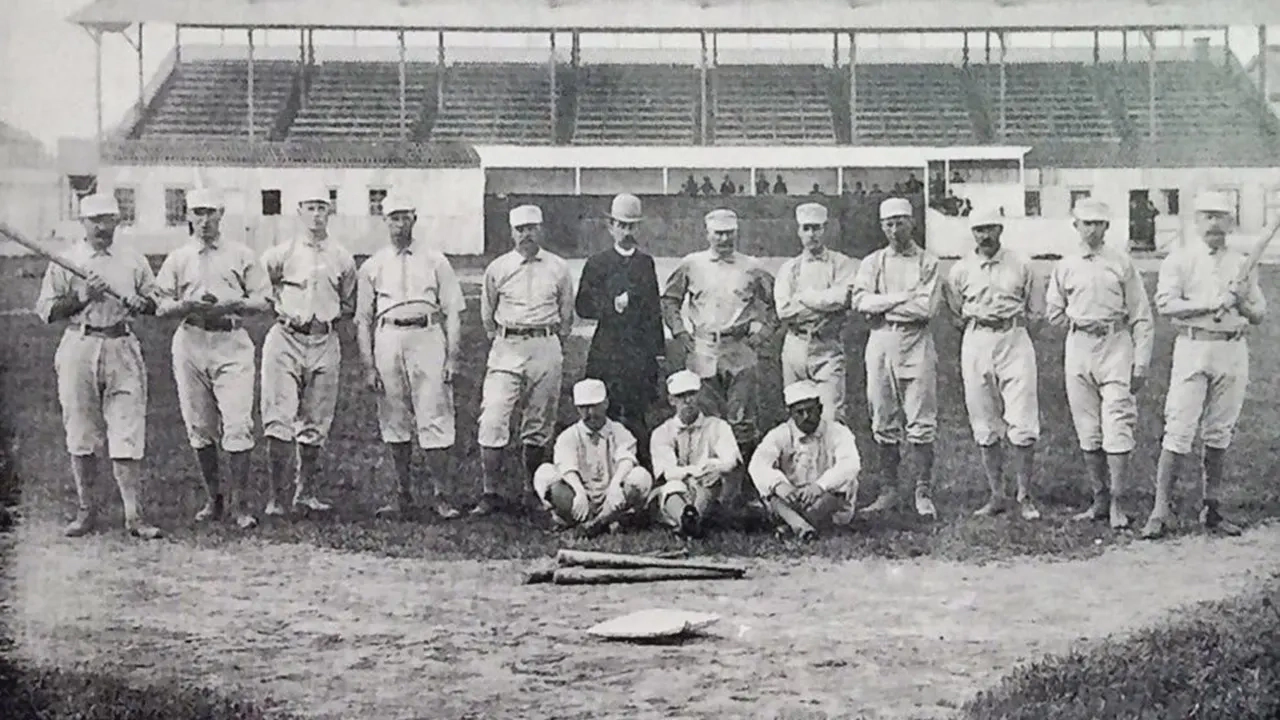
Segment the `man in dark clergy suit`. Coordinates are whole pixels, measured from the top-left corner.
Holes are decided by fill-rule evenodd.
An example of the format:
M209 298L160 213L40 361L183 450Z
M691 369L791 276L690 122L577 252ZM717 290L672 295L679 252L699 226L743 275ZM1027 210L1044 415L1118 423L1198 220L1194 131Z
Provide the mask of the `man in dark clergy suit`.
M603 380L608 388L608 417L621 423L637 438L638 458L643 466L650 467L649 438L646 415L657 394L658 358L663 355L665 346L659 299L659 289L653 257L637 248L636 232L642 218L641 201L635 195L619 194L612 202L609 219L609 232L613 239L613 247L591 256L585 263L576 299L576 311L582 318L598 320L598 324L588 352L585 377Z

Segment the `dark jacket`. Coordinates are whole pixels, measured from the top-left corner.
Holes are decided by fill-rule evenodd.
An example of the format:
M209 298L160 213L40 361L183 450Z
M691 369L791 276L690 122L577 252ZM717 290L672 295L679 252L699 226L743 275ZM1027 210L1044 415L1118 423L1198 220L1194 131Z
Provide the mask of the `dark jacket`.
M611 386L628 385L649 400L655 398L659 356L666 353L659 300L659 289L653 257L638 250L631 257L624 257L611 248L590 256L585 263L575 303L577 314L583 318L597 320L598 324L587 355L586 376L601 379ZM624 291L629 293L628 307L621 315L615 310L614 299Z

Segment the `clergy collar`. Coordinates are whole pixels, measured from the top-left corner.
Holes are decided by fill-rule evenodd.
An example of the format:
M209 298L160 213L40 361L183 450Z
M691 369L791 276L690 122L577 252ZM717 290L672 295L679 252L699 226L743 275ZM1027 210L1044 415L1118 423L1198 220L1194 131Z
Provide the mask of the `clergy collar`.
M634 246L628 249L624 249L616 243L612 246L615 252L622 257L627 258L631 257L638 251L638 246Z

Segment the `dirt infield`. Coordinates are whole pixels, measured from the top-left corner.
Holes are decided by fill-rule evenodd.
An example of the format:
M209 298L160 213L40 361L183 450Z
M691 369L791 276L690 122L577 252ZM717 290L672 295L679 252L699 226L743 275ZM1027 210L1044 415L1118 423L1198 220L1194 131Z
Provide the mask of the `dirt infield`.
M1255 577L1280 565L1280 526L1258 528L1237 539L1191 538L1118 548L1090 561L1020 561L980 566L931 561L752 561L748 580L586 588L519 585L523 565L510 562L443 562L403 560L246 540L217 550L170 542L137 545L116 531L82 542L63 539L50 524L21 527L13 564L13 627L19 655L38 663L113 671L141 684L167 677L277 703L279 708L316 717L528 717L595 718L606 712L634 717L927 717L944 715L1022 661L1068 649L1074 642L1153 624L1181 605L1231 596L1248 588ZM581 631L600 620L644 607L675 607L721 614L713 636L673 646L634 646L594 641Z

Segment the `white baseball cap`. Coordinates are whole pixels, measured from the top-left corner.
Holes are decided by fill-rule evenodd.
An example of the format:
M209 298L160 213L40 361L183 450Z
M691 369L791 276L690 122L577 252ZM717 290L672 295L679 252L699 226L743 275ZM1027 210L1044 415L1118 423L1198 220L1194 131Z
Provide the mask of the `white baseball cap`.
M605 402L607 398L607 389L602 380L589 378L578 382L574 385L573 392L574 404L579 407L594 405Z
M300 205L307 202L319 202L330 203L330 192L328 187L322 184L316 183L306 185L297 196L297 204Z
M882 220L894 217L907 216L913 216L913 209L909 200L902 198L888 198L881 203L880 208L880 219Z
M382 210L385 217L395 212L416 212L416 206L412 199L405 194L397 193L392 195L388 195L382 202Z
M1076 219L1083 221L1110 221L1110 209L1108 205L1102 201L1090 198L1086 198L1079 201L1072 212Z
M637 196L626 193L615 196L611 204L610 217L617 221L630 223L639 222L642 218L642 202Z
M696 373L686 370L681 370L668 377L667 382L667 391L669 396L678 396L699 391L701 387L701 380Z
M540 225L543 221L543 215L541 209L535 205L521 205L509 211L509 224L513 228L529 225Z
M113 193L97 193L81 198L79 217L84 218L89 218L109 215L118 216L119 212L118 205Z
M1195 212L1216 212L1234 215L1235 211L1235 207L1230 197L1225 193L1217 191L1206 191L1197 195L1195 202Z
M205 188L192 190L187 196L186 203L188 210L199 209L218 209L223 207L222 201L217 192L211 189Z
M818 386L814 382L803 380L788 384L784 389L784 402L788 407L804 401L821 398Z
M987 210L979 213L972 213L969 217L969 225L970 229L974 229L987 226L995 226L1004 227L1004 219L997 211L991 210Z
M812 224L821 224L827 222L828 218L828 211L826 207L818 203L805 203L796 207L795 212L796 221L799 225Z
M738 217L734 211L727 209L716 209L706 214L704 218L707 230L714 232L736 230L738 227Z

